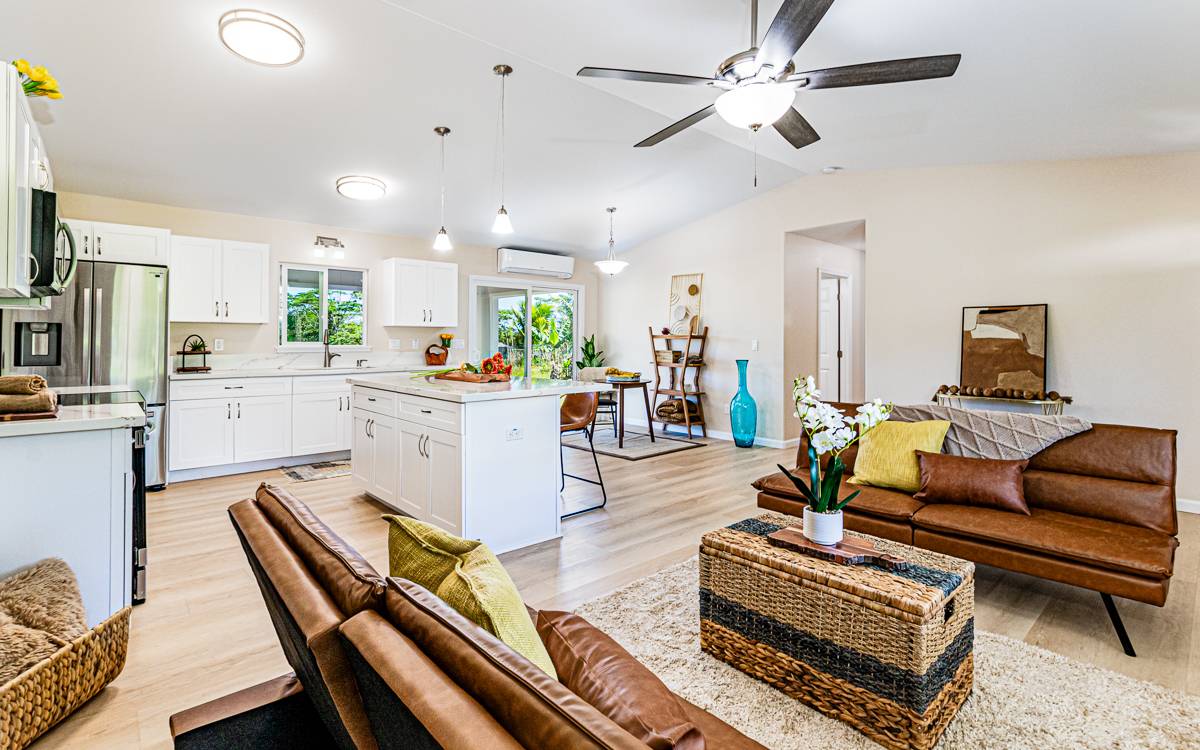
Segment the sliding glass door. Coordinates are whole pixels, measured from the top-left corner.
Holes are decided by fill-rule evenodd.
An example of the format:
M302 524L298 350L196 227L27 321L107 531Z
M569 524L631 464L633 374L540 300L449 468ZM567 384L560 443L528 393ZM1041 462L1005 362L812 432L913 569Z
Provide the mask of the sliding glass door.
M475 362L496 352L502 353L506 361L514 365L514 375L527 375L536 378L569 379L573 377L578 341L578 315L581 290L575 287L559 287L517 283L513 284L501 283L497 279L471 279L474 330L471 335L470 358Z

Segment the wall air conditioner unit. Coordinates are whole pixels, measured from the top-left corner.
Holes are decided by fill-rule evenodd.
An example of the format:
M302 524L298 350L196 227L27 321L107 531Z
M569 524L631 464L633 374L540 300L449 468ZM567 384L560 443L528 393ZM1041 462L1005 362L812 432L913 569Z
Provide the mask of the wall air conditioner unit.
M571 257L499 247L497 254L498 272L544 276L565 279L573 276L575 258Z

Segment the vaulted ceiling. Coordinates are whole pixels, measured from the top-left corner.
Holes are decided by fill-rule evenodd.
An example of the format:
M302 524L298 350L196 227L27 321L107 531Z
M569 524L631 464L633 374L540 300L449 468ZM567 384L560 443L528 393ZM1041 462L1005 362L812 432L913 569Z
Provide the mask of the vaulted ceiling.
M516 68L508 87L508 205L518 232L504 244L598 254L607 240L605 206L616 205L619 248L752 196L753 147L758 150L758 192L835 164L851 170L1160 152L1200 148L1200 48L1191 37L1200 24L1200 4L1179 0L1148 5L1111 0L940 0L838 0L796 58L797 70L920 55L963 53L957 76L936 81L800 93L796 102L823 140L797 152L771 132L751 140L716 117L653 148L634 150L631 144L714 100L707 88L574 78L577 68L591 65L710 75L722 58L749 46L748 2L737 0L607 0L601 3L524 0L255 0L248 5L282 15L301 29L308 44L301 64L280 70L253 66L225 51L216 35L217 17L239 4L226 0L45 1L0 4L0 58L24 57L53 69L66 98L34 107L62 189L194 207L433 237L438 221L437 125L449 125L447 225L457 241L496 244L488 229L498 201L496 176L498 83L491 66L505 62ZM345 200L332 189L338 175L375 174L391 186L387 198L370 204ZM760 31L765 30L780 0L762 0Z

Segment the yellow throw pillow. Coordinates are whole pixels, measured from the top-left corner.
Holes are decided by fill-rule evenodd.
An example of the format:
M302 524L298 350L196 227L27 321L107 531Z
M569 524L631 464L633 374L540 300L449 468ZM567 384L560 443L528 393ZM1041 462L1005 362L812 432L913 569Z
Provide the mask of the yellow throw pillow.
M462 615L492 634L556 679L557 674L516 587L496 556L480 541L462 539L434 526L405 516L384 515L389 524L389 572L391 576L410 580L434 593Z
M911 493L919 492L921 486L919 465L916 454L918 450L934 453L939 453L951 422L941 420L931 420L916 422L899 422L885 421L877 426L861 439L854 465L854 475L847 481L856 484L898 489Z

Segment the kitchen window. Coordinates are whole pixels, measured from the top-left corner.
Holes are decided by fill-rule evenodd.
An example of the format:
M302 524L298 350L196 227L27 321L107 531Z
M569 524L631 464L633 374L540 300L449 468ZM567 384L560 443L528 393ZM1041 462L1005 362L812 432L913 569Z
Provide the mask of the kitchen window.
M279 349L284 350L313 350L321 348L327 330L331 347L344 350L354 348L367 350L366 327L366 270L283 264L281 268Z

